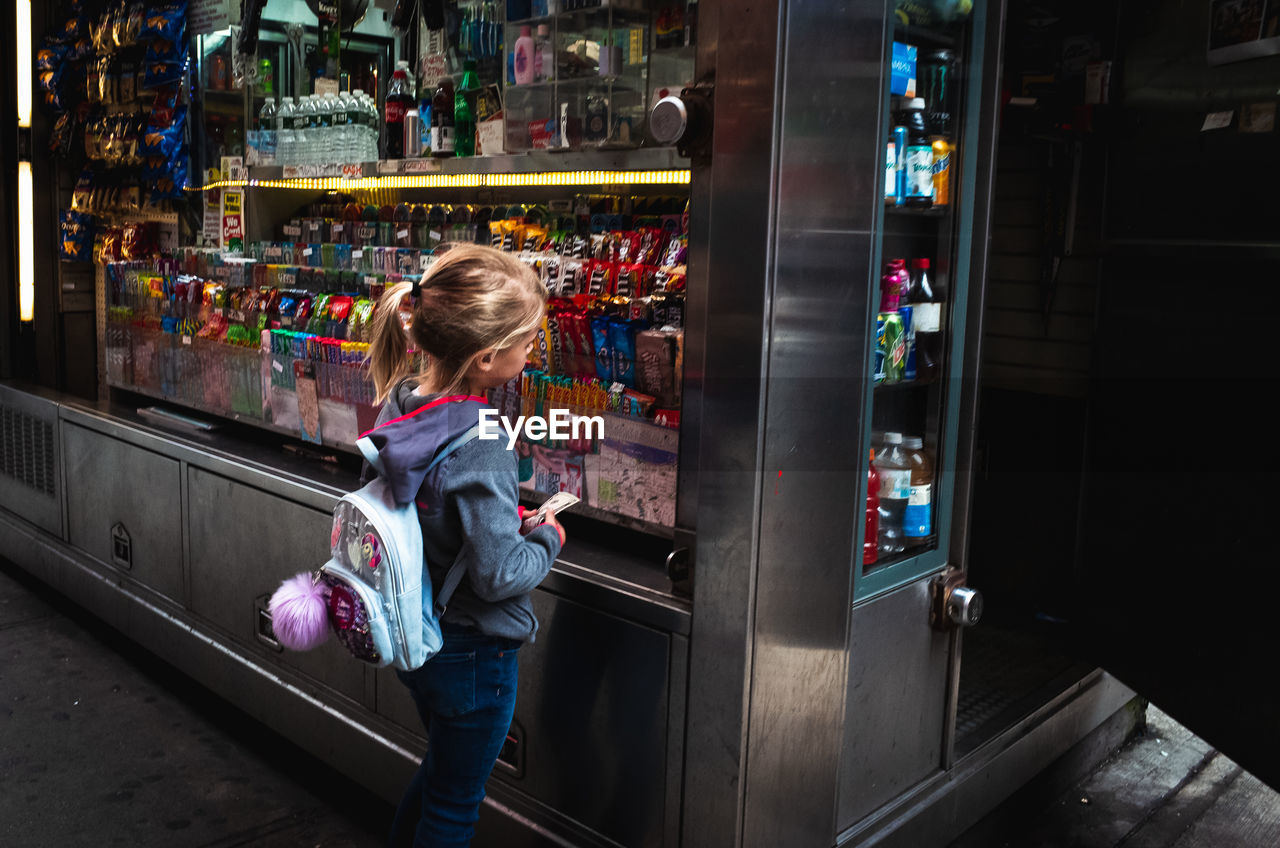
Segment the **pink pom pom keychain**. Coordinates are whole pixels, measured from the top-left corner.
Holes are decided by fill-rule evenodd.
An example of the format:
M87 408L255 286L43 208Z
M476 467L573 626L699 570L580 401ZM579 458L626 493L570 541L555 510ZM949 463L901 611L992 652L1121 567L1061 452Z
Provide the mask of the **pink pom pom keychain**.
M292 651L307 651L319 646L328 637L329 631L327 612L326 586L320 581L320 574L301 573L284 581L271 598L268 606L272 621L272 628L280 644Z

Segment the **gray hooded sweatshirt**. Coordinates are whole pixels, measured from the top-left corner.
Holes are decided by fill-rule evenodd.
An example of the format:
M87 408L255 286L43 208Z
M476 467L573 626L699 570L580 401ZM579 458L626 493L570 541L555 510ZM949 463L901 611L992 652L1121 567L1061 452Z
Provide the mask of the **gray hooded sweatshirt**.
M423 535L426 578L438 595L448 569L457 561L465 562L465 573L441 621L472 627L484 633L521 641L533 641L538 627L529 593L546 578L561 547L559 533L547 524L522 537L519 532L517 456L506 448L506 440L472 440L453 452L428 474L426 468L440 448L478 423L480 411L489 405L481 398L460 395L447 398L415 395L416 384L409 379L396 386L368 435L377 449L396 502L416 502Z

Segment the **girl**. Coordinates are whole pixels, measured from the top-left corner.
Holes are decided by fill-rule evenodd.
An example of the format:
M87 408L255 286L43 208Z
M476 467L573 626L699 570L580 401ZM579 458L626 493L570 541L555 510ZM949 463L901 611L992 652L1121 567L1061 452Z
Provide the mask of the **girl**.
M554 519L521 536L516 455L506 449L506 441L471 439L427 474L426 468L438 450L478 423L485 390L504 384L521 373L543 315L547 292L530 268L509 255L487 247L460 245L448 250L427 272L411 315L410 332L417 348L427 354L426 372L409 377L406 361L407 340L399 308L412 285L399 283L382 297L375 316L370 353L371 372L382 408L372 438L397 502L416 501L423 533L426 575L439 598L445 574L457 562L465 563L463 577L441 617L443 649L417 671L397 673L415 701L429 740L428 750L397 811L392 828L391 844L436 848L469 845L488 778L509 729L515 707L518 647L534 638L537 628L529 593L546 577L564 542L564 531Z

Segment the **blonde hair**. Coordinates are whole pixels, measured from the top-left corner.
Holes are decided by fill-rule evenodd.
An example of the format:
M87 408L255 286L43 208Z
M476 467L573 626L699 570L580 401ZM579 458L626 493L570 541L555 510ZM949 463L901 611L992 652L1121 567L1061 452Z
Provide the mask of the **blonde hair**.
M368 360L378 403L383 403L399 380L411 375L407 355L410 334L416 347L428 356L427 368L445 394L457 392L477 354L488 348L507 349L540 326L548 292L533 270L513 256L489 247L461 244L452 246L438 258L423 277L407 335L399 313L403 299L412 289L412 283L398 283L383 294L375 312Z

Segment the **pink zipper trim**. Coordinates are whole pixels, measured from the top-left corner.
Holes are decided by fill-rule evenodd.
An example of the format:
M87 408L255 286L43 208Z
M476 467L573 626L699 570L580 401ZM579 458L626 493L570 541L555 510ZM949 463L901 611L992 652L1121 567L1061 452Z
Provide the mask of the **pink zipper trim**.
M410 418L428 410L447 403L473 400L488 405L487 398L477 396L455 395L435 400L411 412L384 423L362 434L361 438L366 437L375 430Z

